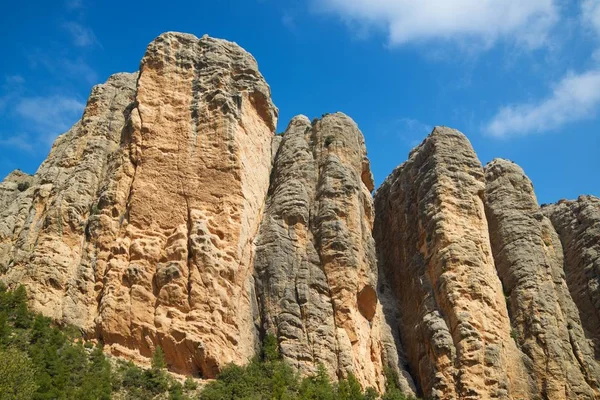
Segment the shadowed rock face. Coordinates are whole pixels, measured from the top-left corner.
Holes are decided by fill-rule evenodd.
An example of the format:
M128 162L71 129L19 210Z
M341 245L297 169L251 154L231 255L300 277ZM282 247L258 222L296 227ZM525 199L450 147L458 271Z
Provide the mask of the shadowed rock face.
M557 204L543 207L542 211L552 222L558 233L564 249L564 270L568 286L572 296L579 309L584 329L587 337L595 342L596 359L600 359L600 199L593 196L582 196L574 201L561 201Z
M412 380L402 368L392 334L385 320L376 294L377 270L374 241L371 235L374 214L371 193L373 183L363 137L353 121L341 113L326 116L313 124L304 116L294 118L286 131L276 154L265 215L258 239L255 268L264 329L278 336L283 357L305 374L315 373L319 363L325 365L332 376L346 376L351 372L365 385L384 389L384 367L388 365L400 372L401 384L407 393L412 393Z
M274 136L278 114L254 58L233 42L169 32L151 42L136 74L116 74L93 89L81 120L57 139L48 158L33 176L15 170L0 185L0 279L12 286L26 285L33 308L59 321L80 326L88 337L101 339L111 353L143 363L160 344L172 370L212 378L226 363L247 363L266 334L276 334L282 356L302 374L312 374L322 363L333 378L354 374L362 385L383 390L390 370L404 392L434 399L599 399L600 309L600 200L590 196L539 209L531 183L518 166L498 159L483 169L465 135L440 126L387 179L372 199L373 180L362 134L350 118L338 112L312 122L302 115L292 120L283 136Z
M526 358L529 372L535 385L531 395L552 399L591 399L598 394L600 371L595 361L592 348L585 337L578 311L569 293L563 269L563 247L549 219L543 215L538 205L531 183L519 166L507 160L495 160L486 167L486 213L489 223L491 243L497 270L502 282L509 306L513 334Z

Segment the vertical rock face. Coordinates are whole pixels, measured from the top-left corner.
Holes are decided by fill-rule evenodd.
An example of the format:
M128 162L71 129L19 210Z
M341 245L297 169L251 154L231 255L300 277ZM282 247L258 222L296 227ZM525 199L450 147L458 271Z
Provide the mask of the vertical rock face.
M57 140L50 155L33 178L31 187L15 195L16 176L8 177L1 187L0 265L5 281L27 285L34 308L52 317L79 325L108 344L116 354L149 356L156 346L162 346L173 369L212 377L224 363L245 363L255 352L258 337L254 322L259 320L253 281L253 241L257 233L268 186L271 163L271 139L276 125L277 111L270 99L270 91L251 56L232 42L167 32L150 44L137 74L118 74L93 90L82 120Z
M466 137L457 131L447 128L436 128L430 136L411 153L408 161L396 169L375 194L376 217L374 234L381 266L398 301L401 335L410 365L410 371L419 383L425 398L440 399L529 398L529 383L521 354L511 336L511 327L501 284L496 273L489 240L483 200L485 185L483 169Z
M173 369L196 372L205 377L214 377L220 367L228 363L244 363L255 353L257 338L254 322L258 317L252 277L253 240L257 232L268 187L271 161L271 139L276 123L277 111L270 99L269 88L260 74L253 57L233 43L209 38L198 39L191 35L167 33L151 43L141 63L134 108L125 131L127 140L98 203L100 218L91 230L98 283L95 294L100 298L96 323L99 335L119 352L139 351L148 357L157 345L162 346Z
M561 201L557 204L548 206L542 208L543 213L549 217L558 233L564 249L564 271L566 275L566 280L572 296L579 309L582 321L587 337L593 340L595 345L596 359L600 360L600 199L593 196L582 196L574 201Z
M527 358L527 365L535 386L533 393L540 398L555 399L591 399L598 395L598 382L600 370L594 359L593 351L584 334L578 312L569 292L563 269L563 247L549 219L543 215L538 205L531 183L519 166L507 160L495 160L485 168L486 185L485 203L494 258L509 306L514 338Z
M21 283L27 286L34 308L53 318L89 328L92 321L86 310L93 301L93 267L85 256L87 220L93 212L98 191L107 178L109 156L118 149L122 130L129 111L128 106L133 102L137 74L115 74L105 84L94 87L81 120L57 139L48 157L33 177L12 173L2 184L0 207L0 272L9 283Z
M278 336L283 357L305 374L315 373L319 363L324 364L332 376L346 376L351 372L365 385L384 389L384 366L399 368L398 350L384 316L376 291L378 277L374 243L371 233L374 215L371 193L373 182L362 134L352 120L338 112L313 123L303 116L294 118L283 136L275 158L266 211L258 239L255 268L264 329ZM399 375L401 384L407 393L412 393L412 379L405 373Z
M372 199L373 180L362 134L351 119L340 112L312 122L302 115L292 120L283 136L274 136L278 113L254 58L233 42L168 32L150 43L137 73L115 75L93 89L81 120L57 139L46 161L33 176L15 170L0 183L0 279L12 286L26 285L33 308L56 320L80 326L88 337L102 340L111 353L142 361L161 345L172 370L213 378L226 363L245 364L256 352L263 335L276 334L283 357L306 376L323 364L333 379L355 375L361 384L383 391L386 377L394 376L403 392L433 399L600 399L600 199L589 196L539 209L530 181L517 165L498 159L483 169L465 135L448 128L437 128L387 179Z

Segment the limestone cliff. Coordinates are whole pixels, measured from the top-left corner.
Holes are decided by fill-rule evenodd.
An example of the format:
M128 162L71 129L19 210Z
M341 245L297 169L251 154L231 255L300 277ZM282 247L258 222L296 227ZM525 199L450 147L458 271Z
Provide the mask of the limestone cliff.
M255 352L258 340L255 322L258 318L253 281L253 241L257 232L268 187L271 158L271 138L276 125L277 111L270 99L270 92L252 56L231 42L168 32L150 43L137 74L118 75L93 90L82 120L57 140L51 154L33 178L33 185L18 195L2 213L0 264L8 282L27 284L35 308L54 318L82 326L89 335L102 339L116 354L149 356L157 345L163 346L172 369L213 377L221 366L230 362L245 363ZM14 187L11 178L3 186Z
M362 386L384 391L387 377L395 380L405 393L432 399L600 399L600 199L590 196L539 208L530 180L516 164L498 159L483 168L466 136L456 130L438 126L371 196L374 186L364 138L354 121L340 112L311 121L302 115L292 119L283 135L274 136L278 113L254 58L233 42L178 33L163 33L149 45L136 73L117 74L93 88L81 120L57 139L48 157L33 176L15 170L0 183L0 279L11 286L26 285L33 308L58 321L79 326L88 338L100 340L111 353L143 363L161 345L172 370L211 379L228 363L246 364L267 334L276 335L282 357L306 376L323 365L332 378L355 375Z

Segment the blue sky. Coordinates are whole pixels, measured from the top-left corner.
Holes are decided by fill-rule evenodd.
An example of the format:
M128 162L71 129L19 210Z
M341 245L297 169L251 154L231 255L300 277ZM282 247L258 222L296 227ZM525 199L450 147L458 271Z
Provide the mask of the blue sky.
M354 118L365 135L376 183L380 183L436 125L448 125L467 134L484 164L497 156L518 162L534 182L540 204L585 194L600 195L600 0L283 0L147 1L139 3L105 0L7 2L0 16L0 44L3 51L0 67L0 177L17 167L32 174L46 156L55 137L79 119L91 87L116 72L135 71L149 41L168 29L234 40L254 55L273 92L274 103L280 108L280 132L294 115L304 114L312 118L327 112L343 111Z

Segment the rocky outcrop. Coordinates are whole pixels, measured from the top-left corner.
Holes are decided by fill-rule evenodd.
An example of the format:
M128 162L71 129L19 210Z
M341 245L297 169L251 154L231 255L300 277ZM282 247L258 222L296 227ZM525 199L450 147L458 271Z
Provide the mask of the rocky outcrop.
M351 119L342 113L324 115L322 119L294 118L283 135L274 136L278 112L254 58L233 42L178 33L164 33L149 45L137 73L115 75L93 89L81 120L59 138L34 176L15 170L0 183L0 279L11 286L26 285L32 307L58 321L78 325L88 338L101 340L112 354L143 362L161 345L171 370L212 378L228 363L244 364L254 356L266 334L276 335L283 358L306 376L323 365L333 379L355 375L362 386L383 389L391 376L406 394L417 394L429 399L599 399L600 310L600 199L589 196L539 209L530 181L518 166L500 159L483 168L466 137L458 131L439 126L381 186L372 200L374 185L362 133Z
M411 152L409 160L400 166L389 176L375 195L376 214L374 235L377 243L377 251L382 270L397 299L401 336L408 358L411 372L420 385L424 397L434 399L529 398L529 380L521 354L511 336L511 326L500 281L496 273L489 239L483 199L485 188L484 170L463 133L439 126L421 145Z
M373 182L363 137L353 120L338 112L311 123L307 117L300 116L293 119L282 138L276 154L265 215L258 239L255 268L264 330L278 336L283 357L305 374L315 373L319 364L326 366L332 376L345 377L352 372L364 386L374 386L383 391L385 382L384 371L386 366L396 369L401 386L406 393L412 393L414 389L411 377L404 371L394 339L385 319L376 291L378 276L372 231L374 214L371 193Z
M93 298L94 278L93 266L86 256L86 235L89 219L95 210L94 206L100 186L106 181L110 155L118 150L121 139L121 132L134 97L137 74L115 74L105 84L94 87L81 120L66 133L58 137L48 157L33 177L18 173L10 174L2 184L0 207L0 272L8 283L21 283L27 286L32 305L36 310L54 318L88 328L93 324L93 317L86 311L96 303Z
M270 92L252 56L235 44L206 37L199 39L191 35L167 33L152 41L141 63L134 107L124 133L126 140L98 201L98 218L90 228L96 270L98 314L95 320L99 336L112 345L114 352L128 354L136 351L148 357L157 345L162 346L172 369L213 377L224 364L244 363L255 353L258 342L255 322L258 318L253 281L253 241L258 230L268 185L271 160L271 138L276 125L277 111L270 99Z
M600 361L600 199L593 196L582 196L574 201L561 201L554 205L548 205L542 208L543 214L549 217L558 233L564 249L564 270L568 286L572 296L580 312L581 318L587 337L594 341L595 347L596 359Z
M115 354L149 356L157 345L162 346L173 369L213 377L221 366L231 362L244 363L255 353L258 339L255 323L258 319L253 280L253 241L257 233L268 187L271 162L271 139L276 126L277 111L270 99L270 92L252 56L235 44L207 37L200 39L187 34L166 33L150 43L137 74L119 74L93 90L82 120L56 142L51 154L33 178L34 183L3 211L0 239L3 269L8 271L4 279L10 283L24 283L28 287L34 308L57 319L83 327L87 333L103 340Z
M526 363L535 386L532 394L544 399L592 399L598 396L600 369L594 358L593 350L584 334L578 311L569 293L563 269L563 247L550 221L540 210L530 181L519 166L509 161L499 159L492 162L485 169L486 180L485 209L489 224L491 243L497 270L502 282L509 307L513 336L526 356Z

